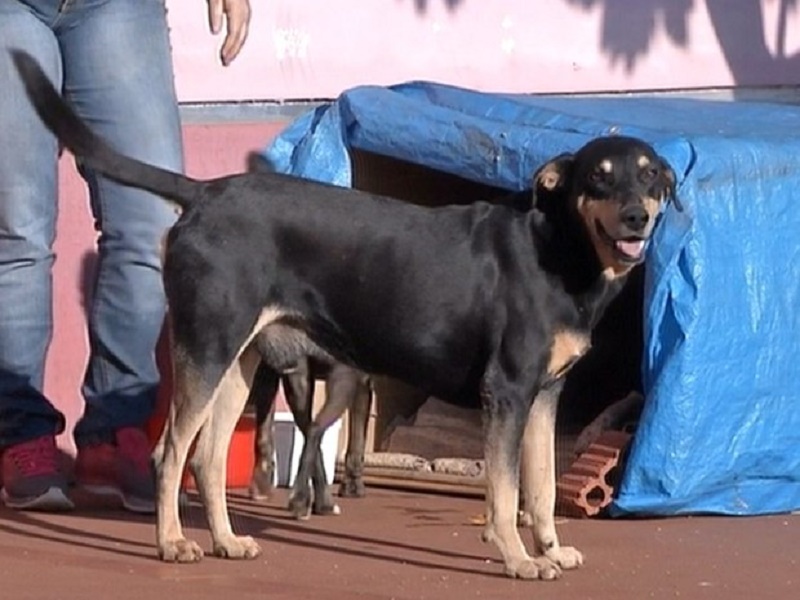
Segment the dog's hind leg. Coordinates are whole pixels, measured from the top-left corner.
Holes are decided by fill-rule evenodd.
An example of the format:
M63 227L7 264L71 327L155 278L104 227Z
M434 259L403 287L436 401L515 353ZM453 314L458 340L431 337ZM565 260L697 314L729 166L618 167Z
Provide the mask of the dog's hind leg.
M553 388L542 391L535 398L528 417L522 446L521 475L523 493L525 500L522 519L532 527L536 551L554 562L564 569L571 569L580 566L583 562L582 554L573 547L560 546L555 526L554 514L556 498L555 439L555 429L558 400L561 386L557 385Z
M363 470L367 430L372 397L368 376L358 371L351 369L350 376L354 387L353 396L348 411L348 435L344 474L339 490L339 495L345 497L363 497L365 493L365 487L363 481Z
M175 362L173 399L164 433L154 456L157 476L157 542L159 557L167 562L197 562L203 557L203 551L197 543L184 537L179 516L179 491L186 459L192 442L211 412L214 390L197 375L197 370L192 368L179 352L172 352Z
M255 407L256 413L256 428L254 444L254 466L249 489L250 497L255 500L267 500L274 490L275 462L274 418L275 398L279 382L279 374L262 362L256 372L250 394L250 399Z
M226 469L229 446L235 428L244 408L257 369L261 363L261 356L254 346L248 346L226 372L218 388L211 414L201 429L190 465L205 507L213 541L214 555L227 558L254 558L260 554L261 549L251 536L237 536L233 533L227 509L226 494Z

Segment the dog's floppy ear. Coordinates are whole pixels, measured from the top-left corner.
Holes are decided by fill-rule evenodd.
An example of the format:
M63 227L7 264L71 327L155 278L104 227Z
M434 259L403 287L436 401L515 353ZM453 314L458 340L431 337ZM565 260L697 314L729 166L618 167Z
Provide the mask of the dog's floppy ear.
M676 186L677 188L677 179L674 171L668 162L663 157L658 156L662 169L661 181L664 191L664 197L666 200L674 203L677 210L683 212L683 207L677 197Z
M558 193L564 189L571 176L574 157L569 153L563 153L550 160L539 168L535 173L533 177L533 205L537 207L542 198L550 194Z

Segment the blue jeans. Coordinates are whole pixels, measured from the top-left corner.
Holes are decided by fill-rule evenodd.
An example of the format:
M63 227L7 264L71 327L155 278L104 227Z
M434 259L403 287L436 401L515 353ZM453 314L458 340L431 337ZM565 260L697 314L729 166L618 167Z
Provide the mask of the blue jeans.
M180 122L175 92L164 0L1 0L0 5L0 295L0 447L63 431L65 419L43 394L45 356L52 336L53 295L52 290L53 245L57 210L57 141L43 126L24 93L6 48L19 47L34 56L77 112L118 150L144 161L177 171L183 169ZM86 405L84 415L74 429L77 446L113 438L114 429L144 424L153 409L159 377L154 350L164 321L165 301L161 277L160 248L163 235L176 218L173 207L159 197L111 182L87 169L79 169L89 188L90 203L99 237L96 279L88 312L90 356L82 387Z

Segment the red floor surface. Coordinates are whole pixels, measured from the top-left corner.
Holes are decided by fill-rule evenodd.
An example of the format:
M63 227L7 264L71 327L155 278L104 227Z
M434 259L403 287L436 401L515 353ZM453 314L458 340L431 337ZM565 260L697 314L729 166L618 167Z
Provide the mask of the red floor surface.
M586 565L554 582L528 582L505 579L494 548L480 542L480 529L469 522L483 511L479 500L371 489L367 499L341 501L344 515L293 522L284 511L285 490L267 505L256 505L239 494L232 495L230 505L235 531L253 535L262 543L263 555L254 561L236 562L207 557L196 565L167 565L155 560L153 520L108 509L83 510L64 515L25 514L0 509L0 599L91 599L212 598L226 600L245 598L343 600L353 598L462 600L466 598L627 599L707 599L788 600L800 598L800 515L738 518L707 517L619 521L615 520L563 521L558 528L563 542L577 546L585 553ZM194 503L183 515L187 531L207 549L211 547L202 510Z

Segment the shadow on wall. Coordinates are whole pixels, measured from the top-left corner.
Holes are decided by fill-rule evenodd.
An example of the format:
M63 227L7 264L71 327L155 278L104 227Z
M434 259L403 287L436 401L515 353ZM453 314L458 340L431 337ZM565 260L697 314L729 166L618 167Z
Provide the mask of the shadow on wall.
M737 3L736 10L731 10L730 0L706 0L707 8L721 48L736 83L743 85L755 85L775 83L794 84L799 83L800 54L796 53L786 56L786 37L788 14L797 8L797 0L779 0L779 14L775 28L775 51L770 50L765 33L764 14L761 1L753 0Z
M688 46L687 20L694 0L566 0L568 4L577 5L587 10L592 9L599 5L603 7L601 38L601 51L609 56L612 66L622 62L629 73L634 70L638 59L647 55L651 41L658 27L662 24L670 40L677 45L683 47Z
M446 6L448 10L455 11L459 6L459 5L463 4L464 0L413 0L413 3L418 13L422 13L426 12L429 6L433 3L438 2L442 2Z
M770 49L767 41L763 0L743 0L736 2L734 10L730 0L705 0L706 7L721 50L736 84L746 86L777 84L790 84L799 82L800 54L786 55L786 41L787 23L790 12L797 9L798 0L779 0L779 14L775 25L775 51ZM659 27L663 27L670 41L683 49L691 46L688 34L688 19L690 14L702 0L565 0L568 4L576 5L588 10L599 6L603 7L601 42L601 51L609 56L612 66L622 62L628 72L635 70L638 60L647 55L652 40Z

